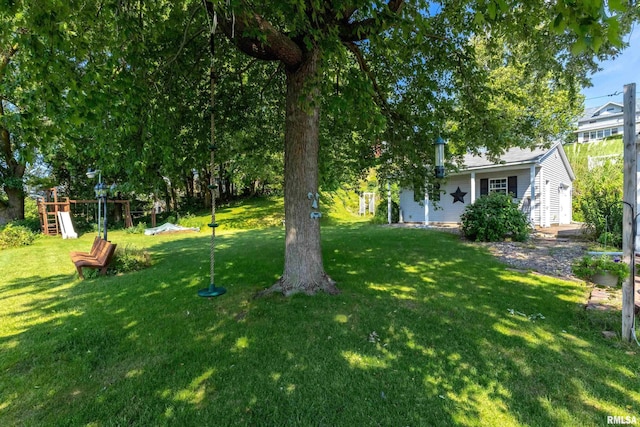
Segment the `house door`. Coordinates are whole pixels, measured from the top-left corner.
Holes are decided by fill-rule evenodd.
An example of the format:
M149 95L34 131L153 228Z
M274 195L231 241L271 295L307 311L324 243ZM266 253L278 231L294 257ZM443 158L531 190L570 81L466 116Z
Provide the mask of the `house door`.
M571 220L571 191L570 187L564 184L560 184L559 189L559 224L570 224Z

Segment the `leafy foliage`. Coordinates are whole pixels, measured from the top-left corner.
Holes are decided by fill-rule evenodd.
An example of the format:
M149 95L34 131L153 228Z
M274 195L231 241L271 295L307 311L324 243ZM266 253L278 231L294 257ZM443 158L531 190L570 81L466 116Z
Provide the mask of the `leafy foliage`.
M382 200L376 207L375 215L372 220L373 223L378 224L384 224L388 223L388 200ZM400 209L398 203L392 199L391 206L391 223L399 223Z
M9 248L29 245L39 236L29 228L21 225L15 225L10 223L0 230L0 249L5 249Z
M580 202L585 192L585 187L588 183L587 178L592 174L591 169L601 167L605 160L616 162L622 162L623 154L623 144L621 136L616 136L597 141L591 141L588 143L579 143L575 142L564 145L565 152L577 179L573 183L573 213L576 220L582 222L584 221L580 207ZM616 174L615 180L621 179L621 175ZM622 180L618 183L622 187Z
M581 176L579 186L575 196L583 219L586 232L594 239L604 244L622 248L622 222L623 215L622 190L623 172L618 163L607 161L601 166L596 167Z
M594 274L602 274L607 272L618 277L619 281L624 280L629 274L629 266L618 258L613 259L609 256L604 255L599 257L585 256L575 261L572 265L572 273L578 277L588 280L590 280Z
M151 260L149 252L147 250L138 248L132 245L127 245L123 247L119 246L116 249L110 272L117 274L120 273L124 273L138 270L149 267L151 264Z
M497 192L493 192L478 199L472 204L466 207L461 217L461 229L464 236L470 240L479 241L501 241L508 237L516 241L526 241L530 233L530 226L526 214L518 209L518 205L514 203L510 195Z
M186 214L182 215L178 218L177 224L184 227L193 228L198 228L201 230L205 230L209 229L207 225L211 222L211 218L210 213L205 214L205 216L200 216L187 212Z
M139 222L139 223L132 227L127 228L126 227L125 232L129 234L144 234L145 230L147 226L146 222Z

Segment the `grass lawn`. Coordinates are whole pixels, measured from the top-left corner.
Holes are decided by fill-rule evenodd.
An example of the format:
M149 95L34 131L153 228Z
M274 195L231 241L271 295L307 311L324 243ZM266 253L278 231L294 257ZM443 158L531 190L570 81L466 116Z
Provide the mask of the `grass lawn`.
M323 248L326 269L343 293L336 295L252 298L256 292L272 284L282 271L284 239L282 226L251 230L222 230L217 240L216 285L228 288L227 294L214 299L198 298L196 290L208 286L209 232L153 236L134 235L119 231L108 234L114 243L148 248L154 264L148 269L124 275L79 280L67 253L90 248L93 235L86 234L76 241L44 236L31 246L0 251L0 425L183 426L217 425L372 426L492 425L569 426L607 425L607 416L636 416L640 420L640 363L638 347L600 337L603 327L619 329L619 315L595 316L582 310L588 291L584 284L511 271L480 247L462 242L454 235L427 230L390 228L355 222L323 227Z

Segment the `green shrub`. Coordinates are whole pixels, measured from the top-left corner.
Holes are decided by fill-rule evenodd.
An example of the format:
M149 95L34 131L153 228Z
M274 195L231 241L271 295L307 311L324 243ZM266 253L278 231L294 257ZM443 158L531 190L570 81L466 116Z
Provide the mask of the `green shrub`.
M623 214L622 193L622 169L619 163L607 162L603 165L592 169L579 178L579 183L574 196L583 220L586 233L594 240L607 245L614 246L618 248L622 248L622 218Z
M375 213L375 215L372 220L375 224L388 224L388 204L387 200L385 200L378 204ZM399 206L395 201L392 201L391 212L391 223L399 223L399 216L400 211Z
M599 236L597 240L599 244L600 244L604 247L609 247L622 248L622 233L621 231L618 233L604 232Z
M150 255L146 250L130 245L123 246L118 246L116 250L110 271L115 274L129 272L143 269L151 265Z
M10 223L0 230L0 249L4 249L12 247L17 247L31 244L36 239L37 235L29 228L21 225L17 225Z
M189 212L179 218L177 224L184 227L205 229L210 221L210 217L197 216Z
M26 218L25 216L25 219L12 221L11 224L14 226L21 226L28 229L34 233L39 233L41 229L40 221L39 218Z
M506 194L495 192L478 198L473 204L466 207L461 217L461 229L464 236L470 240L479 241L500 241L510 238L515 241L526 241L530 233L530 226L526 214L518 209L518 205L512 201L512 197Z
M132 227L125 229L126 233L131 234L144 234L145 230L148 228L146 222L139 222L139 223Z

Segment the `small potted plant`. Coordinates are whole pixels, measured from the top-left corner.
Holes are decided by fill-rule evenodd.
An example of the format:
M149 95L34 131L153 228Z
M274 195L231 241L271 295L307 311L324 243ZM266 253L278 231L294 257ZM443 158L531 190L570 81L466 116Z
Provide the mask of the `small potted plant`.
M609 286L615 286L620 284L629 274L629 266L618 257L613 258L609 256L603 255L598 257L586 256L583 257L572 264L572 273L576 276L600 285Z

